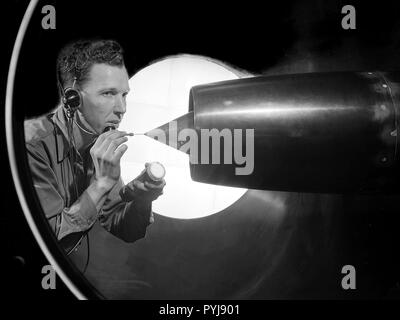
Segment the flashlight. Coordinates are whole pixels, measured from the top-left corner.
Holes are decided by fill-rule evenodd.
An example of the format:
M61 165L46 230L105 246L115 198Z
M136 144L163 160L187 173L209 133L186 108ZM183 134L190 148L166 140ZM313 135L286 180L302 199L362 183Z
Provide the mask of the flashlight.
M135 179L141 182L146 182L153 184L161 184L164 177L166 173L165 167L159 162L150 162L142 173ZM139 197L143 194L144 190L137 189L128 185L122 187L119 194L123 202L129 202Z

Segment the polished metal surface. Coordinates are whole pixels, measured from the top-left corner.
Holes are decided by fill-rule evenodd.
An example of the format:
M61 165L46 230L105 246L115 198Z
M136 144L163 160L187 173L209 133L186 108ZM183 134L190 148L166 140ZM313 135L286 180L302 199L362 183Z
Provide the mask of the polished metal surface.
M189 111L194 111L194 128L200 132L201 129L244 129L254 129L254 172L250 175L235 175L236 164L191 164L191 175L193 180L208 183L260 189L303 192L395 192L399 190L397 163L398 157L397 127L399 110L399 73L359 72L336 72L334 73L312 73L277 76L266 76L227 81L193 87L191 91ZM225 142L221 138L221 146ZM210 159L212 151L210 147Z

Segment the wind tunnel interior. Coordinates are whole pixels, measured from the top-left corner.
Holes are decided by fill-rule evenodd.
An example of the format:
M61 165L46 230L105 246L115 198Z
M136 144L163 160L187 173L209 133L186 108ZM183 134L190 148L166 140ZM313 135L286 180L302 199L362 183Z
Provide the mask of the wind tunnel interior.
M128 72L133 75L155 59L183 52L210 57L250 71L251 76L264 75L268 77L241 78L217 84L221 79L210 79L209 84L192 87L190 106L180 113L192 112L179 128L255 128L255 169L264 171L251 175L235 175L233 170L238 166L190 165L192 180L205 182L208 188L216 184L249 186L236 202L213 214L201 218L185 219L165 216L163 210L155 210L155 223L150 226L145 237L132 244L124 243L96 223L90 233L90 260L84 276L107 299L345 299L400 297L399 248L400 203L396 190L397 140L398 89L399 73L381 74L374 71L400 68L398 56L399 40L398 9L363 1L357 5L358 30L341 30L341 7L328 1L306 1L269 3L270 10L252 8L247 13L243 5L235 15L209 10L209 6L197 6L196 11L205 10L204 15L183 14L180 9L178 18L164 10L158 17L162 27L150 34L140 19L132 19L133 11L127 10L111 17L108 6L87 26L87 17L93 14L93 6L77 3L81 10L74 10L74 23L65 23L71 15L71 3L57 3L58 22L56 32L33 27L24 41L16 79L16 119L36 116L54 107L58 98L54 67L58 49L74 37L103 35L119 40L126 51ZM191 76L208 73L203 63L195 70L172 59L166 78L173 80L182 69ZM344 290L341 285L344 275L341 270L346 264L356 267L357 290ZM195 209L193 199L186 196L187 183L175 187L180 196L170 207L175 208L180 204L189 213ZM69 258L82 271L87 261L86 241ZM135 119L151 110L156 117L165 110L143 102L135 114ZM160 75L153 73L152 82L147 83L150 98L162 96L165 91L154 90ZM249 101L271 103L261 109L270 111L256 116L256 110L251 111ZM10 227L10 239L27 239L28 233ZM217 116L217 101L229 103L223 116ZM172 166L167 171L167 187L172 185L176 177ZM34 107L31 99L44 89L49 88ZM26 75L42 75L41 81L30 81L27 88ZM36 16L38 27L43 16L38 9ZM130 147L133 153L143 153L143 149ZM154 4L150 4L152 18L156 15ZM241 24L231 19L235 17L244 17ZM286 98L291 96L302 103L296 104ZM337 193L320 193L324 190L341 191ZM180 115L176 115L159 123L166 123ZM183 24L190 32L180 33ZM34 55L42 44L46 49ZM241 110L240 116L235 116L234 110ZM199 202L207 202L198 193ZM23 284L16 291L25 292ZM175 88L169 83L162 88ZM392 93L383 87L386 82ZM161 104L171 110L173 105ZM130 96L139 92L131 89ZM352 72L331 73L345 70ZM334 170L327 168L329 162Z

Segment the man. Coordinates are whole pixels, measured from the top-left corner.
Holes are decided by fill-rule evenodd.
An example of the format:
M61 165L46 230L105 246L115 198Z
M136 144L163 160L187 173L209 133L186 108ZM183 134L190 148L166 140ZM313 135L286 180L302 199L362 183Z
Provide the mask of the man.
M126 111L126 97L129 91L128 74L124 64L122 47L116 42L111 40L97 40L95 41L78 41L68 45L60 52L57 62L57 74L63 103L51 114L25 122L25 138L29 164L35 189L45 214L59 241L68 253L72 251L82 238L98 220L105 229L127 242L133 242L143 237L149 224L153 222L152 203L162 192L165 181L158 185L140 181L136 179L129 183L128 187L143 190L143 196L130 202L123 202L118 192L124 187L120 175L120 160L127 149L125 143L131 134L116 130ZM113 126L115 130L104 131Z

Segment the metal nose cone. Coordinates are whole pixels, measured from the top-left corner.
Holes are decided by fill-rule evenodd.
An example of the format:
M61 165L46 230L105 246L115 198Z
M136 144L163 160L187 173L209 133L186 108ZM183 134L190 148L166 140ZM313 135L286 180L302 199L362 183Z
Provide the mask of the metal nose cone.
M145 135L167 145L171 147L179 150L182 145L184 145L189 138L187 140L181 141L179 139L179 133L184 129L194 129L194 119L193 112L189 112L177 118L145 133Z

